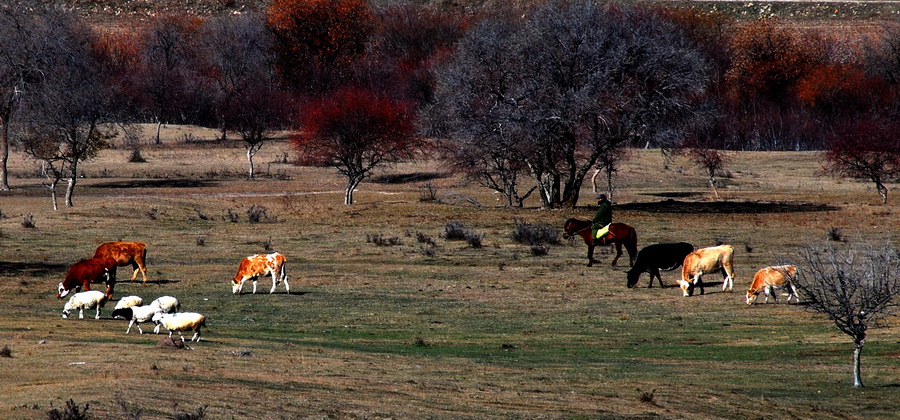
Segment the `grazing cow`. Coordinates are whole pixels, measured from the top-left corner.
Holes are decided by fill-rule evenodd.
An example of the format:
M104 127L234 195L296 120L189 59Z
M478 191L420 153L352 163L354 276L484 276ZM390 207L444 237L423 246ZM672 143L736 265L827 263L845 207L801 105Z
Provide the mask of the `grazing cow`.
M660 275L660 270L670 271L682 265L684 260L687 255L693 252L694 248L692 244L684 242L666 243L649 245L641 249L638 253L634 264L631 269L627 272L627 288L635 288L641 275L645 272L650 273L650 281L648 287L652 288L654 276L658 279L660 287L664 287Z
M95 251L94 258L111 258L117 261L117 266L123 266L132 265L134 271L131 279L132 283L136 278L139 270L141 272L144 285L147 281L145 261L146 259L146 244L139 242L107 242L100 245Z
M723 245L719 246L699 249L687 255L683 261L682 277L679 282L684 296L692 296L695 288L699 283L702 296L705 292L701 280L702 275L721 271L724 277L723 290L733 290L733 279L734 275L733 266L733 254L734 250L731 245Z
M752 305L757 299L760 292L765 292L765 298L764 303L766 303L770 294L777 303L777 296L774 289L787 286L789 290L788 295L788 304L793 296L799 304L799 296L795 287L792 281L795 277L797 273L797 268L793 265L783 265L781 266L771 266L763 268L756 273L750 287L746 293L747 304Z
M290 293L284 266L286 260L283 255L276 252L271 254L257 254L249 256L243 259L240 264L237 273L232 281L233 290L233 294L241 294L243 284L246 280L251 279L253 284L253 293L256 294L257 281L258 277L271 274L273 283L270 293L274 292L277 284L284 280L285 287L288 294Z
M107 283L107 290L105 294L109 300L112 297L115 280L115 275L116 261L108 258L90 258L92 259L81 260L72 265L68 271L63 281L58 284L58 298L64 298L69 292L81 288L83 292L90 290L90 283Z

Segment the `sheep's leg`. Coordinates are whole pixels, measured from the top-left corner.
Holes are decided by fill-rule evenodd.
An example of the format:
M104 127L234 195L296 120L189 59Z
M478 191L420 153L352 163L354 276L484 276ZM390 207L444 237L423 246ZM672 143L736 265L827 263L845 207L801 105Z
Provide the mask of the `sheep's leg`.
M139 323L134 324L136 325L138 329L140 334L143 334L143 332L141 328Z
M79 310L79 319L83 319L83 314L84 310L85 309L81 308Z
M160 324L156 324L156 325L153 331L154 331L155 334L159 334L160 328Z
M193 336L191 340L192 342L196 340L198 343L200 340L200 332L198 329Z
M128 334L130 333L130 329L134 323L134 320L131 320L129 323L128 328L126 330L126 334Z
M96 319L100 319L100 314L101 310L99 306L98 305L97 312L95 318Z

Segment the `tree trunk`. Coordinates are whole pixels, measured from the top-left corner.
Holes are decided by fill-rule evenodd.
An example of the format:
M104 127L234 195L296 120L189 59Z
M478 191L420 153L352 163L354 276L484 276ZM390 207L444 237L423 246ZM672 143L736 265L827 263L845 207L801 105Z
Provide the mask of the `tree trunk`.
M248 147L246 155L247 155L249 170L248 180L253 180L254 178L254 167L253 158L255 154L252 147Z
M74 173L68 180L65 197L65 205L68 207L73 207L73 200L74 190L76 182L76 177Z
M353 194L355 190L358 186L362 180L362 178L350 177L348 181L347 187L345 193L345 199L344 204L349 205L353 204Z
M5 191L9 191L10 189L8 182L8 173L7 166L9 153L8 132L9 132L7 118L0 118L0 144L0 190Z
M864 345L864 341L855 343L855 347L853 355L853 377L854 387L862 387L863 385L861 378L861 353Z
M56 192L56 188L57 182L53 180L48 187L50 189L51 197L53 208L54 211L58 211L58 202Z
M882 183L878 182L876 185L878 191L882 198L882 204L886 205L888 202L888 190Z
M155 142L157 145L161 144L161 127L162 123L160 118L157 123L156 129Z
M715 199L718 200L719 200L719 195L717 191L717 189L715 185L715 178L709 178L709 184L714 194Z

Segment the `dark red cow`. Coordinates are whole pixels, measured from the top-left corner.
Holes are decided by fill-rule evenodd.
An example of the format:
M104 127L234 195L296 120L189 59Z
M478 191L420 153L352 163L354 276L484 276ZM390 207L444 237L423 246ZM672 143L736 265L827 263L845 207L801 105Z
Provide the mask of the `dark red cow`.
M106 293L107 298L111 298L116 279L115 274L115 269L117 265L116 260L109 258L92 258L79 261L71 266L63 281L58 284L58 298L65 297L71 290L80 288L84 291L90 290L90 283L107 283L107 289Z

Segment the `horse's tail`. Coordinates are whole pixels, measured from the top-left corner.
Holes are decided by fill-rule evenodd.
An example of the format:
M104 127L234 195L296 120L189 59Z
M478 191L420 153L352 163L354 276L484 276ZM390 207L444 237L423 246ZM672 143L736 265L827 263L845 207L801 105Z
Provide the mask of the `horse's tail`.
M625 241L625 246L631 260L634 260L638 252L637 248L638 238L635 228L631 226L629 226L627 237Z

